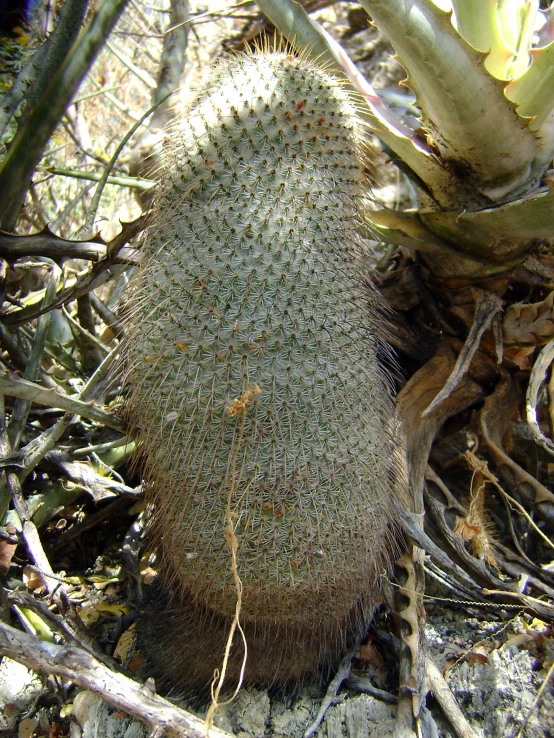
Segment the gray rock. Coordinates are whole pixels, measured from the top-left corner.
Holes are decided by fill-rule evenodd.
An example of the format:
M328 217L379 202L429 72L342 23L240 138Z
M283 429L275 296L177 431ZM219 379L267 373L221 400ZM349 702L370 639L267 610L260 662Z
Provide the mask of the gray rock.
M491 651L487 663L473 663L461 662L449 670L449 684L464 713L474 728L481 731L488 738L515 738L531 708L537 694L536 661L528 651L520 651L512 647ZM540 710L535 709L529 718L524 734L525 738L544 738L553 735L554 717L554 701L551 695L545 693L542 700Z
M38 674L19 663L8 658L4 657L0 665L0 732L13 731L19 719L32 710L43 690L43 683L41 678Z
M82 738L147 738L150 732L147 726L103 701L91 699L77 717L80 723Z

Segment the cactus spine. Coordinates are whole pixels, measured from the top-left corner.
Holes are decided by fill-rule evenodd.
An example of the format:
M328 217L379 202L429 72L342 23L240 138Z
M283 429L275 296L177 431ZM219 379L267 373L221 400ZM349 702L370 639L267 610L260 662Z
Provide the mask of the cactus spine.
M376 357L378 346L371 323L377 316L375 297L367 283L359 211L366 186L359 124L350 98L333 77L306 60L274 53L232 58L220 63L188 112L166 136L154 216L130 301L129 335L123 348L131 420L144 444L148 499L152 504L151 536L159 551L162 588L170 593L167 614L153 615L154 660L171 681L195 692L207 686L222 660L225 636L235 611L236 593L225 535L228 494L238 546L237 567L243 588L241 618L250 649L245 678L250 682L283 683L336 660L350 634L364 628L375 601L379 576L387 562L392 509L390 478L393 465L390 392ZM236 678L243 650L234 646L229 669Z

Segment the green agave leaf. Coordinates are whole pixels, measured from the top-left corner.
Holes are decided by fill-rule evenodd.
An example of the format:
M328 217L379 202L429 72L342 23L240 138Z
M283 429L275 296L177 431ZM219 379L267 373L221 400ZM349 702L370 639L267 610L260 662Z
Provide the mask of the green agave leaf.
M402 246L421 252L444 257L459 258L460 254L452 244L445 240L440 238L424 225L420 218L418 210L398 211L383 209L376 211L372 211L365 214L372 233L379 236L384 243ZM479 266L483 263L484 259L472 258Z
M498 79L506 79L506 71L508 64L515 54L515 47L506 44L500 29L497 11L497 0L452 0L457 30L464 39L475 49L488 54L485 60L485 67L490 74Z
M522 76L508 84L505 91L507 98L516 104L518 114L523 117L530 118L529 126L531 130L538 132L544 147L548 147L549 157L552 158L554 146L554 132L552 124L552 119L554 112L554 41L549 46L531 50L531 64ZM546 122L550 122L550 127L545 126Z
M497 79L510 80L523 74L529 65L529 51L532 45L536 17L539 9L539 0L452 0L456 27L463 38L476 49L488 54L484 65L489 73Z
M522 17L525 12L525 7L528 0L497 0L497 14L499 27L506 44L515 54L521 33Z
M533 194L496 207L484 209L477 212L420 212L420 217L424 225L440 238L455 245L459 255L463 254L478 259L484 259L488 262L486 271L469 262L464 266L456 265L457 275L452 275L452 266L443 257L441 261L426 257L426 261L432 261L432 268L436 276L462 276L461 271L465 277L483 277L502 272L521 262L535 241L546 242L552 247L554 244L553 224L554 204L554 188L547 186Z
M529 66L529 54L532 44L536 17L539 7L538 0L529 0L522 5L519 29L519 36L516 47L516 55L513 62L508 68L506 79L515 79L522 75ZM520 0L511 0L514 5L521 5Z
M467 167L467 175L477 190L492 201L499 201L511 195L529 191L540 178L544 162L539 156L539 144L535 135L518 116L513 105L504 95L504 84L490 75L485 68L486 54L473 49L453 27L449 14L442 11L429 0L360 0L362 4L392 44L409 76L409 85L416 94L429 129L435 137L445 166Z

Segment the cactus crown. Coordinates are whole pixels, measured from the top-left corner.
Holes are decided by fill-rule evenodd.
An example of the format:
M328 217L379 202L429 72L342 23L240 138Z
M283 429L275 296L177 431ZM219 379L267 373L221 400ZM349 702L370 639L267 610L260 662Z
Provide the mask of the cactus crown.
M335 646L330 643L361 603L370 607L387 554L392 507L389 489L392 460L390 390L376 359L377 343L370 321L379 318L374 293L368 285L358 211L367 188L362 141L353 104L337 80L309 62L283 53L237 57L219 64L194 104L165 137L156 208L130 303L129 333L123 351L129 391L129 415L144 442L150 501L154 503L152 534L161 550L164 581L206 610L233 617L235 600L229 552L225 544L225 509L232 477L236 481L232 502L233 523L238 542L238 572L243 584L242 618L258 627L321 629L321 657ZM250 392L244 409L236 404Z

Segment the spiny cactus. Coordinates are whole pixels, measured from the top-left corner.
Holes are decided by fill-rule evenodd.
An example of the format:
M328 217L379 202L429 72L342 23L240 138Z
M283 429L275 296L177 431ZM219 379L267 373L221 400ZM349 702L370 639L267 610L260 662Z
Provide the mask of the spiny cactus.
M334 662L352 631L364 629L375 602L381 574L389 557L392 510L390 479L395 467L391 431L394 414L389 388L377 359L378 343L371 325L378 316L375 293L369 285L358 210L367 187L359 125L353 104L337 80L310 62L281 53L237 57L220 63L190 109L166 135L155 212L130 302L129 334L123 349L129 395L129 416L144 444L148 499L153 508L150 534L159 552L162 587L171 593L168 613L153 614L155 647L149 650L160 671L191 692L205 688L223 659L223 647L237 600L226 530L228 499L237 545L237 570L243 586L241 616L249 648L246 681L279 684ZM227 673L238 675L243 650L236 644Z

